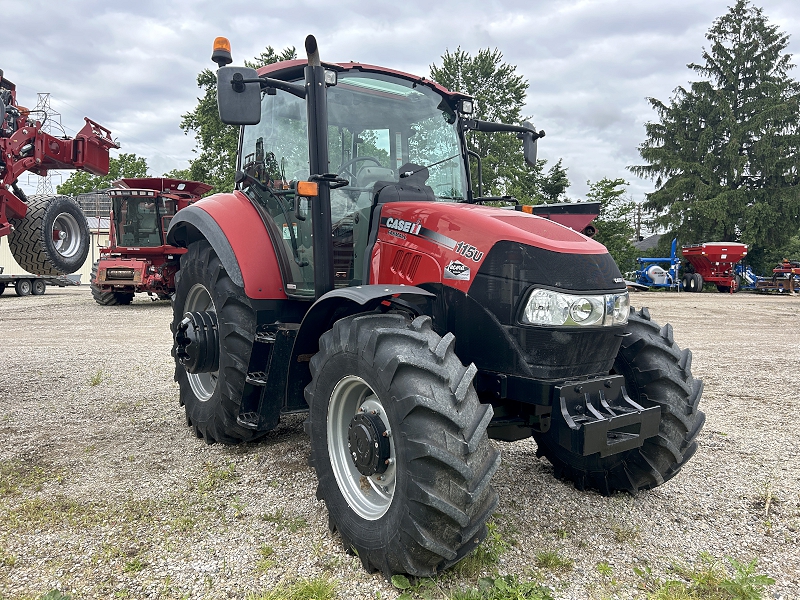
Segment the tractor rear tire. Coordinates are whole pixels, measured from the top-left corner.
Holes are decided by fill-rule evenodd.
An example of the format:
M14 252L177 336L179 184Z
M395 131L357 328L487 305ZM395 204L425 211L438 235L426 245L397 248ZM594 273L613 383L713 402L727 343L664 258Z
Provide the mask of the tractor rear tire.
M10 220L15 229L8 239L9 246L15 259L22 269L34 274L49 275L69 274L81 269L86 259L90 244L90 234L85 216L75 200L67 196L28 195L26 217Z
M486 430L493 413L492 406L480 403L472 383L476 370L473 364L465 368L454 352L454 335L439 337L431 328L431 319L424 315L412 321L404 315L371 313L343 318L320 338L319 351L310 361L312 380L304 392L311 411L305 425L311 440L311 462L318 476L317 498L326 502L331 530L338 530L345 548L356 553L367 571L381 570L387 577L399 573L428 577L456 563L472 551L487 534L486 523L499 501L489 482L500 464L500 453L488 440ZM381 453L374 456L377 473L355 465L355 451L372 453L372 444L355 441L352 433L369 421L375 426L373 440L389 439Z
M647 439L641 447L602 458L597 454L585 457L570 452L558 444L557 440L546 434L533 434L538 446L537 455L546 457L553 464L555 477L572 481L577 489L595 488L605 495L624 490L634 495L640 490L653 488L671 479L694 454L697 448L696 438L705 421L705 414L697 408L704 388L701 380L693 378L690 367L692 355L689 349L681 351L673 339L672 327L668 324L661 328L652 320L646 307L637 312L632 307L626 333L614 364L613 372L624 376L626 389L631 399L645 407L661 406L661 419L657 436Z
M251 441L266 434L242 426L237 423L256 327L255 312L243 289L232 281L216 254L207 241L201 240L189 245L188 250L181 258L180 269L176 275L176 288L171 329L174 334L187 311L215 311L218 323L219 353L219 367L217 372L189 374L175 357L175 378L180 388L180 404L185 407L187 424L193 427L195 435L210 444L216 442L231 444Z
M32 291L32 279L17 279L15 286L15 292L17 296L26 296L31 295Z
M32 288L31 293L34 295L43 295L46 290L46 286L45 282L41 279L34 279L32 282Z
M90 277L90 287L93 298L99 304L105 306L130 305L134 297L134 293L126 292L122 292L104 291L99 287L95 285L98 269L99 261L95 261L93 265Z

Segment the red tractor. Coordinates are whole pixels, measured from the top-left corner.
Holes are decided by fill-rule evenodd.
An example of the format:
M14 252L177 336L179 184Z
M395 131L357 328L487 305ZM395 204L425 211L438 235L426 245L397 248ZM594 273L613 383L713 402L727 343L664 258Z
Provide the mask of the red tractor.
M77 202L66 196L27 196L17 185L19 177L27 171L43 176L51 169L79 169L98 175L107 175L109 167L109 149L118 146L111 138L108 130L87 118L85 125L74 138L55 137L41 130L42 122L33 119L31 111L17 104L15 84L4 78L0 69L0 237L8 235L8 244L17 263L28 272L41 275L55 275L74 272L82 266L88 254L90 238L87 222Z
M135 293L145 292L160 299L170 299L175 287L175 275L179 267L179 258L187 249L169 245L166 241L166 232L175 214L193 203L212 187L198 182L164 178L127 178L120 180L120 187L108 191L112 201L109 247L101 249L101 257L93 266L91 281L91 290L96 303L103 305L122 305L131 303Z
M177 277L173 321L175 372L188 423L205 442L237 443L256 439L275 427L283 414L306 411L311 461L318 478L317 498L326 502L330 524L369 570L427 576L451 566L472 551L486 534L486 524L499 499L490 482L500 463L500 451L489 439L512 441L533 437L557 476L605 494L654 488L675 476L697 450L696 438L706 418L698 408L703 384L691 375L691 351L678 349L670 325L657 326L646 309L631 311L624 279L604 246L556 222L519 211L483 206L490 198L476 196L470 185L468 130L519 136L527 163L535 165L538 133L528 122L516 126L472 119L473 99L421 77L367 64L320 62L316 40L310 35L304 44L309 57L254 69L232 66L228 41L218 37L212 58L218 63L218 104L222 121L241 127L236 191L210 196L179 212L171 222L167 241L186 248Z

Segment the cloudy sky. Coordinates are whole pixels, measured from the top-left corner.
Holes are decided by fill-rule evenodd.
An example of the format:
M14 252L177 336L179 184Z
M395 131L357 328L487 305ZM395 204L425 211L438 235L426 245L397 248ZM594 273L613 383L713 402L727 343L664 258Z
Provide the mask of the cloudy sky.
M258 54L269 44L278 50L293 45L300 51L307 33L316 35L323 60L378 64L426 76L432 63L440 64L443 51L459 47L473 54L482 48L498 48L530 83L525 111L548 136L540 143L540 156L552 162L562 157L572 183L568 194L577 200L587 192L586 180L595 181L605 176L627 178L633 199L641 200L653 183L634 177L625 167L639 162L637 148L644 138L644 124L655 117L645 97L667 100L675 87L693 79L685 64L700 60L706 33L715 18L725 13L734 0L580 0L458 0L385 2L300 0L293 2L221 0L115 0L3 0L0 68L17 86L20 105L34 106L37 92L48 92L67 132L74 135L87 115L110 129L123 147L119 150L146 157L153 175L188 166L196 142L179 129L180 116L195 107L198 90L195 77L204 68L215 68L210 59L212 41L219 34L230 38L236 65ZM758 2L771 22L791 35L789 53L800 53L800 3L795 0L762 0ZM36 186L36 176L30 176L24 187Z

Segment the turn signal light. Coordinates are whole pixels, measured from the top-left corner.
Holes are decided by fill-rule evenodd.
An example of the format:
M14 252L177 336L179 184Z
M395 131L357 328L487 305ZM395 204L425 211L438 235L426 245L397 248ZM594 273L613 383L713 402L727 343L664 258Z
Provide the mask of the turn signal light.
M318 182L300 181L297 184L297 195L304 197L314 197L318 195Z
M524 205L521 207L521 211L529 214L533 214L533 205Z

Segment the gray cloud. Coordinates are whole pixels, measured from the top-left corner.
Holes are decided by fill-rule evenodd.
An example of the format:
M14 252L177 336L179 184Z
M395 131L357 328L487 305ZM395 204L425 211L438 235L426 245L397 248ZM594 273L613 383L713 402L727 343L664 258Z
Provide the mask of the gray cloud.
M97 0L48 1L4 0L3 23L20 23L20 27L5 27L0 48L0 67L18 86L20 103L33 106L37 92L51 92L53 107L61 112L64 125L74 134L86 115L111 129L126 151L146 157L154 174L185 165L193 155L194 140L179 129L180 116L193 108L199 93L195 80L201 69L214 67L209 58L214 36L229 36L237 63L258 54L267 46L301 48L305 34L315 33L325 60L367 62L425 75L432 63L440 63L443 51L460 46L472 54L485 47L498 48L530 83L525 111L548 135L540 146L541 156L553 162L562 157L572 180L571 195L578 198L586 192L586 181L608 176L628 179L635 199L652 190L652 183L635 178L625 167L639 161L637 146L644 140L644 124L655 117L645 98L651 96L667 101L675 87L693 79L685 64L700 60L705 35L715 18L725 13L731 0L650 2L600 0L531 2L519 0L476 2L383 2L302 0L288 5L271 1L256 3L237 0L112 2ZM760 4L771 22L793 35L800 25L800 8L794 0L769 0Z

